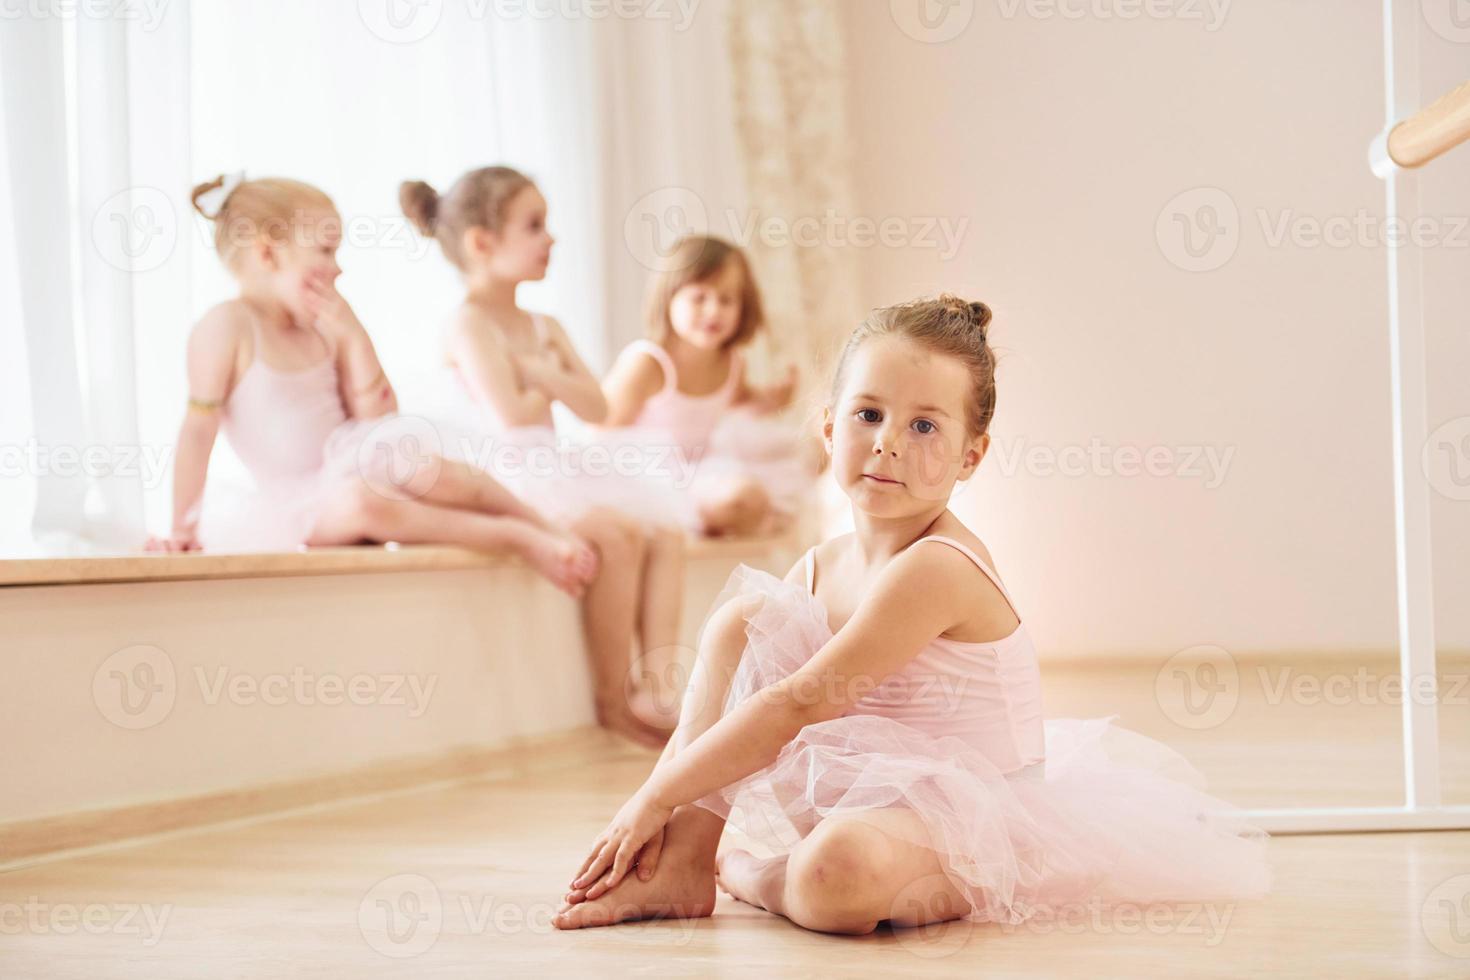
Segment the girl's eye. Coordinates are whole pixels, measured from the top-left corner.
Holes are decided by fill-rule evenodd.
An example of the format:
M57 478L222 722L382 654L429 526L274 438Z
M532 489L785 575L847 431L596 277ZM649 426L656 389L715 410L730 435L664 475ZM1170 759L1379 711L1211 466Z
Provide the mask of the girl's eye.
M881 415L876 409L868 408L859 410L856 414L860 421L868 423L875 423L881 420Z
M918 419L913 423L913 427L921 434L926 435L938 430L935 424L926 419Z

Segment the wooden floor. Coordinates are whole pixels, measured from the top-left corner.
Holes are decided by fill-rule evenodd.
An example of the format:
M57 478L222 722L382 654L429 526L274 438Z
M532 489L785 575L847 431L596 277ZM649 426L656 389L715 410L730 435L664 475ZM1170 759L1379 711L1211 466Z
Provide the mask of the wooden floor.
M192 832L0 872L0 978L376 977L381 976L744 975L753 970L781 976L1191 976L1470 977L1470 833L1390 834L1276 838L1271 845L1278 887L1267 901L1209 910L1185 909L1152 917L1104 914L1046 930L951 923L928 930L887 930L857 939L814 934L722 895L714 918L561 933L546 921L585 846L647 772L653 756L592 732L583 751L527 761L523 771Z

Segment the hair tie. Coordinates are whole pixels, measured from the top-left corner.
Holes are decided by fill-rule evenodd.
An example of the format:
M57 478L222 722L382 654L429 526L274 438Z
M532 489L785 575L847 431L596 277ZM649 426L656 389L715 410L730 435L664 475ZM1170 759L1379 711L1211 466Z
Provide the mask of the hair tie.
M232 174L224 175L219 186L200 194L196 201L196 205L205 216L212 220L217 219L222 212L230 196L245 180L244 170Z

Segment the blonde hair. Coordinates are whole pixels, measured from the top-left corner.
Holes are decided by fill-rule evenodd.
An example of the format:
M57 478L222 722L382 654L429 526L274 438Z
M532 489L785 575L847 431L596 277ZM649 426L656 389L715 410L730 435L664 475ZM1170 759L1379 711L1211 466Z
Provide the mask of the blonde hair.
M915 342L931 352L960 360L971 377L971 388L966 421L970 436L974 438L986 433L993 418L997 397L994 352L988 342L988 329L993 313L985 303L945 294L935 299L924 299L875 310L850 335L839 357L834 374L831 398L834 403L840 395L847 364L857 349L870 338L887 336L899 337Z
M461 176L443 196L425 181L405 181L400 186L399 199L403 212L422 235L437 240L446 257L458 268L464 269L463 233L470 228L483 228L496 232L502 227L509 202L525 188L534 186L534 182L521 172L506 166L491 166L470 171Z
M669 309L675 294L686 285L705 282L715 277L732 261L738 264L742 274L740 322L734 335L725 343L726 348L748 344L765 324L763 302L748 259L738 246L713 236L691 235L679 239L667 261L668 268L652 277L647 294L645 312L647 338L664 345L673 331Z
M199 202L205 194L224 186L226 178L222 175L214 180L197 185L191 193L191 202L197 212L214 223L214 247L226 267L234 271L246 247L263 238L273 243L285 243L302 220L304 213L312 209L322 209L337 214L335 205L327 194L314 186L297 180L276 177L242 180L211 214Z

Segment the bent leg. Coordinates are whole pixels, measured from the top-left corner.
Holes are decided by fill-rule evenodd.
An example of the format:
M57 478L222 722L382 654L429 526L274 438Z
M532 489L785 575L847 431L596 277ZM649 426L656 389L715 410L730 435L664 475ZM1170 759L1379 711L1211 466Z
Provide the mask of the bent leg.
M706 534L713 536L749 536L758 533L765 525L772 511L769 495L757 481L747 477L733 477L714 480L697 490L698 511Z
M639 655L629 676L629 694L635 714L649 723L671 730L677 722L682 683L679 675L682 667L679 634L685 579L685 538L682 530L675 528L655 528L647 531L638 622Z
M929 838L920 816L909 808L883 808L848 817L825 819L791 851L777 890L768 879L766 896L775 903L764 906L813 931L858 935L872 931L881 920L897 926L914 926L960 918L970 911L968 903L945 873L944 860L933 848L916 842Z
M419 500L400 500L382 496L362 480L344 482L339 494L327 502L306 542L310 547L392 541L408 544L442 543L459 545L493 553L508 551L521 557L560 589L575 596L581 593L585 576L583 552L579 544L520 519L439 506Z

